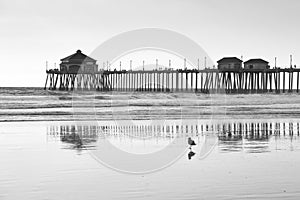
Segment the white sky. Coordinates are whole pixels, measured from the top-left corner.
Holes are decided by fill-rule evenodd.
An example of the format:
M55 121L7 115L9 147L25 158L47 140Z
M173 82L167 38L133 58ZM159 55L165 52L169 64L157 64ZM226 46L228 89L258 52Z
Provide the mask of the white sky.
M59 64L60 59L74 53L80 48L87 56L99 45L104 41L117 34L134 29L149 27L164 28L176 31L189 37L203 47L211 58L215 61L224 56L243 56L245 60L249 58L260 57L269 61L272 67L274 63L274 56L278 57L278 65L289 66L289 54L293 55L294 64L300 65L300 1L296 0L178 0L87 0L82 1L62 0L47 1L43 0L29 0L25 1L11 0L0 0L0 56L1 60L0 87L15 86L43 86L45 79L45 61L48 60L50 67L55 62Z

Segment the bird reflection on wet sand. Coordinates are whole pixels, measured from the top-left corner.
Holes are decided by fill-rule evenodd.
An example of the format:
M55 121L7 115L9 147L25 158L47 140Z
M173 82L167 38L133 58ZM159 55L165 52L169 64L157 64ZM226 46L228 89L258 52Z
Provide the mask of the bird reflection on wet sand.
M188 154L188 158L190 161L192 157L196 155L197 154L190 149L189 153Z
M188 158L190 161L192 157L195 156L196 153L192 151L192 146L195 146L196 145L195 141L190 138L192 137L189 137L188 140L189 150L190 150L188 154Z

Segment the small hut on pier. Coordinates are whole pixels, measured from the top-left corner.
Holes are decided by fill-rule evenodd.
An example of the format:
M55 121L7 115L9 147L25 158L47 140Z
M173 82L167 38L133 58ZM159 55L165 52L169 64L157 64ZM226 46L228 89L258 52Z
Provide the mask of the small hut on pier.
M61 58L60 70L61 72L72 73L93 73L98 71L98 65L95 63L98 62L94 59L82 53L81 50L77 50L77 52L76 53L62 59Z
M242 68L242 63L244 62L236 57L225 57L223 58L218 61L217 60L218 65L218 69L221 70L238 70Z
M269 64L270 63L262 59L251 59L245 62L244 63L244 69L262 69L260 70L268 69L270 68Z

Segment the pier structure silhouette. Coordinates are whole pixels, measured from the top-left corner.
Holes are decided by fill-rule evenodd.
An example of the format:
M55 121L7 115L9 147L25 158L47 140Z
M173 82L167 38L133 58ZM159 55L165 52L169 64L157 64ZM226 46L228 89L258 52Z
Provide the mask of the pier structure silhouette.
M206 68L206 62L201 70L198 60L198 69L188 69L186 59L184 59L183 69L177 69L171 68L171 60L169 60L169 67L158 67L158 59L156 59L156 68L152 69L144 69L144 60L142 69L132 70L132 59L130 63L130 70L121 69L121 61L119 70L110 70L111 66L107 63L107 69L99 69L98 65L96 60L82 53L80 49L77 52L62 59L59 68L46 70L47 75L44 89L55 90L86 90L109 91L171 92L190 92L213 93L259 93L274 92L278 93L283 92L299 92L300 70L292 66L292 61L289 68L282 69L277 67L270 69L268 62L262 59L251 59L245 62L242 68L243 61L235 57L226 57L219 60L217 68Z
M87 72L52 70L46 70L47 77L44 89L55 90L86 90L109 91L124 91L157 92L189 92L212 93L263 93L272 92L276 93L295 92L299 93L299 78L300 69L294 68L287 68L283 69L277 68L275 69L241 69L237 70L221 69L205 69L201 70L193 69L175 70L171 69L161 70L138 70L134 71L130 70L102 70L94 72Z

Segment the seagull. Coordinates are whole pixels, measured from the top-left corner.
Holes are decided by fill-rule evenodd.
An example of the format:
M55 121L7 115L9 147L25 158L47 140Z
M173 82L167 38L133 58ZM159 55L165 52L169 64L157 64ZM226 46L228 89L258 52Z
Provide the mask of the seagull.
M192 140L189 136L188 141L188 143L190 146L191 149L191 146L197 145L196 144L194 140Z

